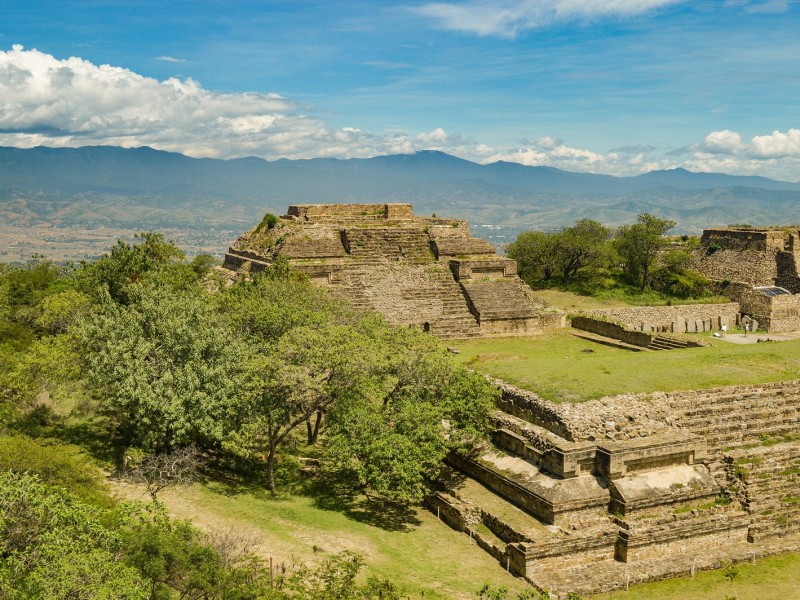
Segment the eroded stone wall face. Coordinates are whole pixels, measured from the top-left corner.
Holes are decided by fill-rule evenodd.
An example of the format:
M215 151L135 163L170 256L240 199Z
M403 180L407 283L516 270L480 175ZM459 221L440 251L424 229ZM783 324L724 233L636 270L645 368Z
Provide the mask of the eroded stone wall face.
M722 229L705 229L701 238L701 244L707 247L713 245L733 250L751 250L760 252L784 250L787 233L782 230L769 230L724 228Z
M777 250L764 251L749 249L738 250L721 248L711 253L706 249L699 249L694 255L695 268L711 280L734 282L744 282L751 286L767 286L774 285L778 275Z
M657 332L662 331L676 333L696 332L695 322L699 321L711 323L710 329L703 328L699 330L718 330L724 323L731 327L737 322L739 311L739 303L725 303L723 304L703 304L662 306L628 307L605 309L597 309L584 311L589 315L620 323L629 328L647 332Z

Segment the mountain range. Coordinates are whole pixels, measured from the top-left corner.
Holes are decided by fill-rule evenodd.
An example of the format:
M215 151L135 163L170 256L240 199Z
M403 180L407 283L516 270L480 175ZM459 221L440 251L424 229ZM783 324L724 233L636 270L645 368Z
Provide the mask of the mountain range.
M558 228L582 218L593 218L611 226L632 222L638 213L648 212L676 220L678 233L696 233L705 227L737 223L757 225L797 222L800 205L800 185L761 177L692 172L682 169L655 171L632 177L615 177L503 162L482 165L436 151L358 159L265 160L253 157L227 160L195 158L145 147L129 149L107 146L91 146L76 148L0 148L0 237L13 236L12 251L6 246L5 258L21 258L30 247L20 243L20 230L79 231L119 231L123 237L135 230L162 229L190 240L191 250L221 254L232 237L251 227L266 211L282 215L289 204L315 202L412 202L416 213L464 218L469 220L476 234L501 244L512 240L520 230ZM0 261L5 247L0 240ZM91 250L74 256L92 255Z

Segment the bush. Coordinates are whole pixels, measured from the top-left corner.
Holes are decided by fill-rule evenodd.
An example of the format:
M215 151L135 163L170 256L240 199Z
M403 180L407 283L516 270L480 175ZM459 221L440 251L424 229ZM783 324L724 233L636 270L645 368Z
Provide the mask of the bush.
M106 506L113 504L112 500L108 497L102 475L94 461L79 447L47 439L38 440L22 435L0 436L0 471L8 471L20 474L27 473L37 475L44 484L67 489L81 500L97 505Z
M277 225L278 221L278 217L271 213L267 213L256 228L256 233L260 233L265 230L271 230Z

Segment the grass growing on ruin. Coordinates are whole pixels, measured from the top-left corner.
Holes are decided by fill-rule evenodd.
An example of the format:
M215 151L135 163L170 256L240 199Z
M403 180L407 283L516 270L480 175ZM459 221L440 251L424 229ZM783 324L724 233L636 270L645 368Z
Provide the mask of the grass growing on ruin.
M535 392L548 400L578 402L605 396L627 393L703 389L728 385L751 384L800 378L800 340L763 344L738 345L710 338L711 347L653 352L636 352L605 346L578 338L567 329L551 334L528 338L481 339L450 343L461 351L456 358L467 366Z
M798 597L798 581L800 577L800 555L792 553L757 559L756 564L740 564L735 566L735 576L733 582L726 578L723 569L698 573L694 579L686 577L633 586L629 591L620 591L592 596L593 600L686 600L721 600L727 597L736 597L740 599L767 600L785 600Z
M177 517L188 519L204 530L229 532L257 543L256 552L268 561L271 556L276 566L301 561L310 564L321 562L335 553L348 550L362 554L366 565L365 574L388 578L403 589L410 597L441 600L472 599L484 583L507 587L515 594L529 588L525 582L506 573L499 563L463 534L456 532L437 519L436 515L423 508L404 509L362 497L341 496L337 490L330 493L289 495L273 499L264 490L253 487L211 483L178 490L168 490L159 497ZM132 495L132 488L128 487L125 495Z

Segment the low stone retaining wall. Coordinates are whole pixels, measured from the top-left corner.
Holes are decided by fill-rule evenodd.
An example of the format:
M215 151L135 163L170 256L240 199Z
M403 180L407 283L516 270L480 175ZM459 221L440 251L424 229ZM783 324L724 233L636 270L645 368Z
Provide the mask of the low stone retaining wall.
M698 304L663 306L628 307L605 309L595 309L585 311L586 315L624 324L628 328L654 332L691 333L698 330L694 322L706 323L710 322L709 329L718 330L724 323L731 327L736 323L740 308L737 302L718 304Z
M473 460L452 453L446 461L507 500L520 507L524 507L530 513L548 524L555 524L556 518L553 504L523 486L518 484Z
M629 330L617 323L601 319L582 316L576 316L572 318L572 328L579 329L621 341L629 344L645 348L649 347L653 340L654 335L641 331L633 331Z

